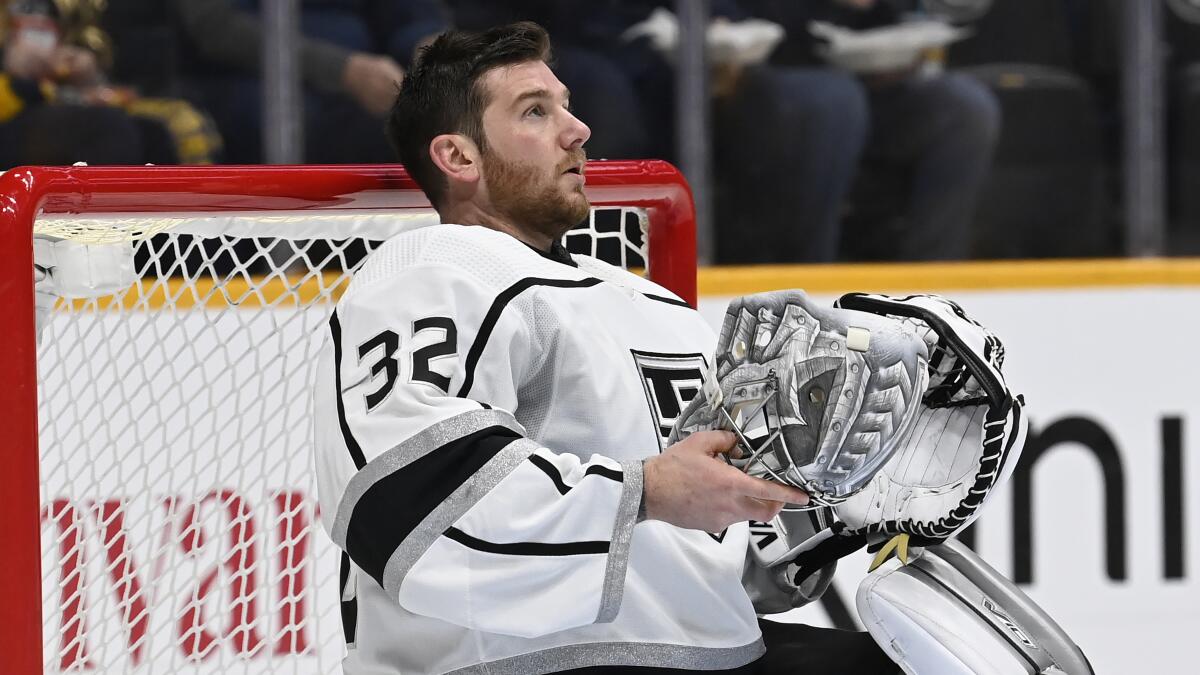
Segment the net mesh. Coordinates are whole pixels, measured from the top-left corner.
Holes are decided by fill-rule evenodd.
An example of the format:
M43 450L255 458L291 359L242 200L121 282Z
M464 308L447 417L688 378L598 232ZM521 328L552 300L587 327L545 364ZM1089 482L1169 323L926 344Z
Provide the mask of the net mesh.
M63 218L37 232L92 242L134 240L138 282L115 295L85 300L60 300L41 337L38 358L41 471L44 665L46 672L74 671L180 673L337 673L344 649L338 595L339 553L319 526L310 435L312 371L333 304L365 257L382 242L368 237L269 239L231 234L185 234L187 219L159 219L151 223L122 218L69 223ZM596 209L587 223L566 236L566 246L633 269L645 265L646 212L627 209Z

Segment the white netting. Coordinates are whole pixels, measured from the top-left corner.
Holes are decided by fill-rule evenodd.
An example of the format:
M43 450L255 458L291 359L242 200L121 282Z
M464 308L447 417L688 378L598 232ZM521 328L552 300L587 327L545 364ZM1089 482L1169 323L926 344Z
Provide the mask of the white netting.
M312 221L260 220L254 215L139 220L128 215L70 223L60 217L37 230L95 242L140 232L135 255L140 281L113 297L59 302L39 347L44 662L46 673L67 670L161 673L337 672L344 649L338 595L339 554L318 525L310 444L310 385L313 368L333 303L362 259L380 243L372 217L395 229L396 217L321 215L336 239L315 238ZM567 247L631 267L644 266L646 213L632 209L596 210L587 226L568 235ZM245 238L248 233L275 237L299 231L287 240Z

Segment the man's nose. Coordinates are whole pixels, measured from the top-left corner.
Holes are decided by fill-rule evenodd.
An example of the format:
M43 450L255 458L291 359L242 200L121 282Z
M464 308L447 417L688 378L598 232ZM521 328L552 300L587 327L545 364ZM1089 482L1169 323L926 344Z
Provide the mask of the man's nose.
M562 139L564 148L570 150L582 147L590 137L591 131L589 127L571 113L567 111L567 123L563 133Z

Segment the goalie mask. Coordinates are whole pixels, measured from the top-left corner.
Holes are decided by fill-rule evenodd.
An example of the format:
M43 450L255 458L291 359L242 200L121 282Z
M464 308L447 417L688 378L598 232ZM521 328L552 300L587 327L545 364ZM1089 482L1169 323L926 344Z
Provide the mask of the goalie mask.
M727 429L737 434L742 456L729 460L747 473L797 486L809 493L811 506L834 505L861 489L893 454L915 420L921 396L927 388L927 343L901 323L872 313L817 306L801 291L781 291L743 297L732 302L726 312L712 369L701 391L679 418L672 433L671 443L702 429Z

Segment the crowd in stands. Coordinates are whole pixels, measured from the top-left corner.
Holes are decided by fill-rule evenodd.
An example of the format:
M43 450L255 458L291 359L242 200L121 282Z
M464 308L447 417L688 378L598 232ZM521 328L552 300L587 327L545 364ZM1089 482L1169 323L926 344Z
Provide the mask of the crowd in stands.
M917 260L1118 254L1119 133L1116 16L1113 0L1012 0L969 2L934 0L711 0L713 25L753 22L782 29L757 58L714 61L711 73L717 263ZM1 0L0 169L22 164L263 163L260 0ZM524 18L547 27L555 43L555 70L571 91L574 111L591 126L590 158L677 158L674 55L652 28L675 4L662 0L299 0L305 161L309 163L369 163L394 161L381 124L402 79L425 44L448 27L476 29ZM932 17L949 21L971 33L897 63L857 70L831 59L830 29L885 29ZM1200 134L1185 119L1200 116L1200 54L1173 51L1173 132L1185 140L1172 158L1176 186L1200 181ZM1200 190L1178 189L1177 212L1200 216ZM1200 27L1173 16L1170 39L1186 45Z
M104 0L84 0L56 3L51 0L5 0L0 3L0 41L3 68L0 72L0 169L20 164L60 165L83 161L99 164L178 163L210 163L220 153L220 136L205 116L185 100L147 97L125 83L115 82L111 76L114 53L118 48L101 26L105 4Z

